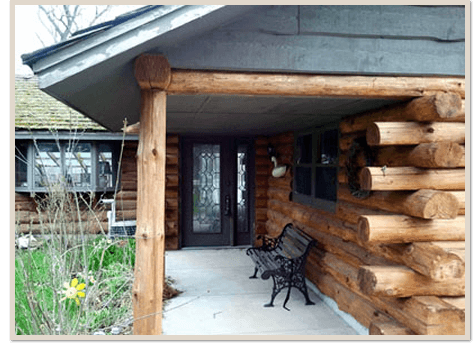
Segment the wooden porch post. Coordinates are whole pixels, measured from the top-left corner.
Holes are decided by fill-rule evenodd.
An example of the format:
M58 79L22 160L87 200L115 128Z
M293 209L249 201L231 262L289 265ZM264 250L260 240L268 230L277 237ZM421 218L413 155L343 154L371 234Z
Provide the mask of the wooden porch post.
M162 333L162 301L164 277L165 222L166 144L166 89L170 80L170 66L166 58L159 56L141 56L136 60L135 69L136 78L141 88L141 111L139 141L137 156L138 182L137 187L137 220L135 278L133 290L134 330L134 335L158 335Z

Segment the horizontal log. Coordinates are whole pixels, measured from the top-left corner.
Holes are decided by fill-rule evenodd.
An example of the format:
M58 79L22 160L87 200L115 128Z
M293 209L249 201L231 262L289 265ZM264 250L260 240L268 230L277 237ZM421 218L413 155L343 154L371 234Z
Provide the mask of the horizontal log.
M369 335L414 335L415 333L410 329L404 326L398 322L393 320L394 321L378 322L372 322L369 327Z
M363 199L354 197L346 185L340 185L337 194L338 200L349 202L369 208L395 213L407 215L425 219L442 219L455 218L460 207L457 197L453 193L449 192L424 189L414 192L399 191L395 192L390 191L388 192L383 191L373 192L368 197Z
M292 131L288 131L290 132L286 132L270 137L269 138L269 143L273 144L275 146L285 144L293 144L294 140L294 132Z
M411 151L408 156L409 166L429 168L444 168L465 167L465 153L464 146L451 142L439 142L435 143L428 143L420 144Z
M23 224L16 224L15 229L16 233L46 234L78 234L82 233L91 234L98 234L100 233L107 234L108 230L108 222L106 221L96 222L98 221L91 221L87 222L83 222L81 225L77 222L32 224L25 223Z
M66 211L60 214L45 212L29 211L15 211L15 223L30 223L37 224L42 222L45 223L60 223L65 221L70 222L78 222L79 217L78 216L77 211L70 212ZM93 212L84 212L84 211L80 213L80 218L82 222L93 221L99 220L102 221L107 221L107 216L105 210L99 211L100 210Z
M441 300L455 307L460 310L463 310L465 313L466 306L465 297L442 297Z
M414 270L434 280L455 279L461 278L465 276L465 242L450 241L446 242L438 241L440 242L416 242L404 247L401 257Z
M425 169L409 167L364 167L360 174L360 185L363 190L381 191L396 190L416 190L425 189L448 190L465 190L465 169Z
M452 304L448 303L439 297L433 296L414 296L407 301L404 305L404 310L409 313L410 313L427 324L437 324L446 323L461 324L465 323L465 309L460 309ZM452 299L464 299L464 297L452 297Z
M356 204L349 203L344 201L338 201L336 207L336 211L334 215L337 218L349 223L357 224L360 216L365 215L388 215L393 213L384 212L380 210L363 207Z
M165 249L166 251L171 250L178 250L179 248L179 237L166 237L165 240Z
M359 318L360 313L358 311L363 303L372 306L373 310L386 312L388 316L399 322L403 325L411 329L414 333L422 335L463 335L465 331L465 326L463 322L432 324L428 324L405 311L405 305L409 299L377 297L369 296L353 292L341 284L329 274L312 274L312 269L307 269L307 273L318 288L326 295L336 301L340 309L349 313L365 326L362 318ZM372 319L373 322L378 320Z
M273 199L278 200L284 202L290 202L291 196L291 191L288 189L283 189L274 187L270 187L267 193L268 199L273 200Z
M434 281L403 266L396 267L396 266L389 267L383 266L364 266L359 269L358 276L358 283L361 291L368 295L384 297L399 297L422 296L461 296L465 295L465 279L452 279L441 281Z
M407 99L433 94L442 91L457 93L463 98L465 97L465 80L461 78L441 78L350 76L321 75L303 74L257 73L248 73L213 71L184 70L172 69L172 78L167 90L167 94L224 94L258 96L300 96L323 97L337 97L350 98L354 97L373 98L384 98Z
M341 151L345 151L349 150L355 139L361 138L366 136L366 132L357 132L355 133L348 134L344 135L341 135L339 142L339 146Z
M277 178L270 176L268 179L268 184L270 188L277 188L287 190L290 192L292 189L293 178L289 175L289 171L288 170L285 176L281 178Z
M374 215L361 216L358 223L358 237L361 241L375 243L402 243L419 242L442 241L465 241L465 216L459 216L454 219L443 219L425 220L407 216L395 215L388 216Z
M116 201L125 200L136 200L137 198L137 191L119 191L116 196Z
M441 92L429 96L419 97L407 102L393 106L389 106L379 109L352 116L344 119L340 124L340 129L341 133L347 133L365 130L374 122L401 121L412 121L427 122L444 121L465 122L465 114L464 103L458 94Z
M315 270L315 265L306 265L310 268L306 270L306 274L322 293L331 298L337 303L339 309L344 312L348 313L354 317L357 321L365 327L369 327L371 322L380 321L387 321L391 319L388 315L380 311L369 299L361 298L354 292L335 279L332 275ZM307 258L310 262L310 257Z
M459 206L459 215L465 215L465 191L448 191L452 194L457 198Z
M407 122L376 122L367 127L366 138L368 145L381 145L385 146L392 145L417 145L423 143L429 143L443 141L455 142L461 144L465 142L465 123L447 123L435 122L429 123Z
M265 222L267 221L267 208L260 208L262 209L256 208L255 211L255 217L256 221Z
M373 166L404 167L443 168L465 167L465 147L456 143L448 142L436 142L434 143L426 143L415 146L400 146L374 147L372 151L373 157ZM360 152L353 161L356 167L366 167L366 157ZM340 167L344 167L347 163L349 151L340 153L339 162Z
M268 204L268 208L281 213L281 214L301 223L306 226L313 229L338 236L345 240L351 241L357 243L357 227L353 224L345 222L337 218L329 212L319 211L313 208L294 203L284 203L277 200L269 200Z

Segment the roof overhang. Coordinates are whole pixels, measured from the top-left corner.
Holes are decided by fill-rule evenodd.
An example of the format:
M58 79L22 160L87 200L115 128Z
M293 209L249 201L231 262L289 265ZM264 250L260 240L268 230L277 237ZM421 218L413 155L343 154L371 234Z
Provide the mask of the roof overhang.
M123 128L125 117L129 124L139 121L140 90L134 78L133 67L133 60L141 54L159 47L177 46L182 42L225 24L251 10L255 6L193 5L169 5L155 8L112 28L89 35L85 35L83 39L72 39L71 44L62 45L45 55L40 52L23 57L38 77L39 87L48 94L87 116L112 131L117 131Z
M255 23L261 20L260 11L267 11L271 6L193 6L170 5L151 8L128 20L105 30L92 30L66 44L51 50L45 56L30 54L27 59L38 78L40 89L112 131L119 131L126 125L135 124L140 118L140 88L134 76L134 60L142 54L162 54L166 56L174 69L202 69L226 71L291 73L296 74L317 73L321 65L315 61L321 53L322 65L328 60L338 60L330 48L330 59L323 40L309 46L304 44L310 36L302 35L297 55L287 55L287 51L295 48L286 32L274 34L258 28L251 32L246 31L249 20ZM167 96L167 131L171 133L231 135L270 135L338 121L345 116L389 105L402 100L395 97L336 97L316 96L308 97L199 94L174 94ZM355 66L335 68L330 62L323 73L329 74L355 76L362 75L379 76L381 72L361 71L357 61ZM235 22L243 28L243 34L230 43L226 41L226 31L218 30ZM220 49L213 45L189 48L195 41L199 43L201 38L215 35L219 31ZM247 47L253 47L253 54L238 50L244 39ZM298 54L303 54L307 60L313 62L302 67ZM281 42L285 42L281 49L265 51L266 43L278 48ZM353 56L350 43L348 50L336 51L341 55ZM266 38L253 46L256 34L264 34ZM281 25L280 17L275 18L274 25ZM291 12L294 22L301 19ZM242 63L229 64L230 59L235 62L241 59ZM209 55L213 53L214 62L209 62ZM266 65L274 58L278 63ZM246 13L250 15L240 22ZM272 17L272 13L266 18L264 22ZM402 75L400 71L391 75ZM268 56L269 51L276 56Z

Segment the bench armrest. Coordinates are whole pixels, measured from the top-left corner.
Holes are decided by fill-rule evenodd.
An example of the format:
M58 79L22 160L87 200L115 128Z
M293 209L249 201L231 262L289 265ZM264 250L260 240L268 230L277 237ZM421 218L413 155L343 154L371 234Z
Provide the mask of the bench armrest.
M265 235L259 235L258 234L257 239L262 239L262 245L258 248L260 248L263 250L268 251L272 250L276 247L278 243L279 237L274 238L264 234Z

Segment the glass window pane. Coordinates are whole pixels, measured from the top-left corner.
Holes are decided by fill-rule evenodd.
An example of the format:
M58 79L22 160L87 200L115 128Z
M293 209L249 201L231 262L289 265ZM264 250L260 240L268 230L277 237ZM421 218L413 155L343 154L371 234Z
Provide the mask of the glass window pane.
M320 160L321 164L325 164L334 165L338 164L338 129L333 129L335 130L330 130L325 132L321 134L321 139Z
M310 167L296 167L295 172L295 179L296 187L295 191L300 194L307 195L311 195L311 177L312 171Z
M91 188L92 155L91 144L89 143L72 143L65 147L65 160L66 182L73 187L84 187Z
M193 144L193 151L193 232L198 233L221 233L220 183L220 145L198 144Z
M301 136L297 138L296 152L296 156L297 164L308 164L312 163L312 134L308 134L308 135Z
M102 189L107 188L114 188L113 161L113 150L112 145L108 144L98 144L98 179L97 184L98 188Z
M324 167L326 168L316 168L315 189L315 197L318 198L327 200L336 201L337 187L337 168Z
M15 145L15 187L28 187L27 174L27 160L28 144L26 143L16 142Z
M248 208L249 204L248 195L249 194L248 185L247 180L248 182L247 162L248 160L247 145L238 145L237 162L237 210L238 214L237 225L237 232L249 232L248 221L249 221L248 214Z
M60 148L58 144L54 142L45 142L41 143L37 143L35 150L34 167L34 187L48 187L61 182L62 178L61 159Z

